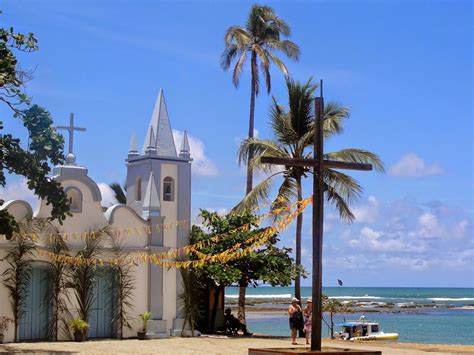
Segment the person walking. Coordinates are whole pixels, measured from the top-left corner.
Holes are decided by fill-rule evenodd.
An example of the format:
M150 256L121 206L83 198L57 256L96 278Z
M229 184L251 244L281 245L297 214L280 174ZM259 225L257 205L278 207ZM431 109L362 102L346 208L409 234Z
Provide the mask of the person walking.
M296 338L298 329L302 329L304 320L303 317L303 313L301 308L299 305L299 301L297 298L293 298L291 303L288 308L289 321L289 325L291 330L291 335L292 345L297 345Z
M312 318L312 299L308 299L306 306L303 311L304 319L304 329L306 341L306 344L310 344L309 339L311 338Z

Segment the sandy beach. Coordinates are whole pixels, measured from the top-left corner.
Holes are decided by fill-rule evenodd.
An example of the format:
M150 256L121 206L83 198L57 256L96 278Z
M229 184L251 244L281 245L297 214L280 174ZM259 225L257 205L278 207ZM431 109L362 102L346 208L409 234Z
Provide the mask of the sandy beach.
M48 343L44 342L33 343L5 344L0 345L0 352L18 353L67 354L71 353L92 354L175 354L248 354L248 348L281 347L290 347L289 339L278 339L261 337L236 337L232 338L217 336L203 336L192 338L173 338L142 341L134 340L110 340L88 341L83 343L67 342ZM454 354L474 354L474 346L462 345L419 344L409 343L350 343L325 340L322 345L341 348L373 349L382 350L384 354L439 354L447 353Z

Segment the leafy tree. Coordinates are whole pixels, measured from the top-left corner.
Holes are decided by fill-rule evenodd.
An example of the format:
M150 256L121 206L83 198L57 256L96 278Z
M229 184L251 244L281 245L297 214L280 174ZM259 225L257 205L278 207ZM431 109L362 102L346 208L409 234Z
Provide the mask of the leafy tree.
M52 205L51 220L57 219L60 223L66 218L68 208L68 202L61 185L57 182L48 178L51 164L57 165L64 162L63 149L64 140L52 126L53 121L48 111L36 105L25 108L29 103L29 99L22 90L25 83L30 77L30 73L24 71L19 68L14 51L31 52L37 50L37 40L31 32L27 35L14 32L12 28L8 29L0 28L0 101L7 105L13 112L14 117L20 119L28 132L29 142L28 147L22 147L20 139L9 134L2 132L4 128L2 120L0 123L0 186L5 187L6 181L5 172L25 176L28 182L28 188L33 190L39 198L46 199L46 203ZM5 210L0 210L0 234L11 236L13 232L18 230L18 225L10 214ZM0 198L0 207L4 202Z
M285 166L282 170L275 171L273 166L261 163L261 156L267 156L285 158L311 158L314 139L314 117L312 112L313 98L313 92L317 87L310 78L304 85L289 78L287 82L288 100L288 109L279 105L274 98L270 113L270 123L275 136L275 140L251 138L243 142L239 151L239 161L241 165L254 155L251 161L253 169L271 174L255 187L236 207L236 211L243 210L259 204L261 200L266 200L269 196L270 190L275 177L282 176L283 180L279 188L277 197L271 205L275 208L288 206L296 197L296 201L302 201L302 178L313 172L309 168ZM354 178L336 170L325 168L324 173L324 185L326 198L339 212L341 218L351 222L355 218L349 206L362 192L362 188ZM349 117L349 110L334 102L329 102L325 107L323 127L325 140L343 132L343 121ZM366 163L372 163L377 171L383 171L383 164L377 155L366 150L351 148L325 154L323 158L340 161ZM296 265L301 266L301 232L303 221L303 214L298 214L296 222ZM295 280L295 297L301 299L300 275L297 273Z
M322 306L322 311L325 312L329 313L330 319L330 335L331 339L334 339L334 315L339 314L347 313L351 313L352 309L346 305L342 303L336 299L332 299L328 297L323 295Z
M28 238L26 234L36 230L34 223L31 219L20 222L19 229L20 233L15 233L13 243L5 258L7 267L2 274L3 278L3 283L9 293L13 316L15 333L14 334L14 341L17 342L18 328L20 319L23 317L25 310L25 303L28 296L29 288L29 284L31 276L31 262L35 248L35 244Z
M296 274L293 260L290 256L291 248L279 248L275 245L279 240L277 234L271 236L266 244L243 257L223 263L216 263L206 264L195 271L210 282L208 283L216 289L216 297L224 287L236 284L240 287L240 292L244 291L242 296L245 300L245 289L250 285L257 287L259 281L275 286L286 286L290 284ZM265 228L258 228L258 217L247 210L240 214L233 213L223 216L213 212L201 210L202 227L194 225L191 232L191 243L208 240L214 236L229 233L229 235L220 240L202 248L199 252L210 255L216 254L232 248L238 243L243 244L258 233L262 232ZM240 228L238 232L228 233L244 225L251 225L249 229L244 231ZM211 316L210 330L214 328L215 311ZM241 310L244 316L241 320L245 321L245 307ZM197 259L197 255L192 255L192 258Z

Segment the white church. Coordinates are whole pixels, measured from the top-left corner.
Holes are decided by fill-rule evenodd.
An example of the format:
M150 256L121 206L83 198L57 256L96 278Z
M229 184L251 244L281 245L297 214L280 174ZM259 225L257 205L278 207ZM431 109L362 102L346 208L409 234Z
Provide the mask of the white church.
M62 225L55 223L60 232L70 236L106 227L113 231L126 229L130 232L123 239L123 249L132 256L141 253L154 253L172 250L188 244L190 224L166 228L156 228L157 225L190 220L191 208L191 156L186 131L177 151L166 106L164 95L161 89L157 99L142 149L138 150L133 132L127 159L126 204L116 204L104 211L101 205L101 194L97 184L89 177L87 168L77 164L72 145L75 127L72 116L69 128L69 153L64 165L55 167L53 179L61 183L69 199L72 216L67 218ZM148 324L148 337L155 338L180 335L184 320L179 298L182 288L179 270L175 268L165 268L144 261L131 266L134 278L133 309L129 310L132 328L124 330L124 338L135 336L141 325L138 315L146 311L151 312L151 319ZM46 255L47 235L42 235L35 243L36 249L23 316L20 321L17 336L19 341L50 340L52 332L51 309L46 300L50 291L50 274L51 266ZM93 288L94 299L89 314L88 338L114 338L118 336L117 324L112 314L112 304L117 301L111 292L105 292L114 278L107 273L97 273ZM21 200L6 201L0 208L8 210L18 221L29 218L47 218L51 208L42 200L34 211L28 202ZM7 288L0 281L0 316L13 317ZM0 276L7 267L5 257L13 242L2 237L0 241ZM68 238L67 243L72 254L84 247L85 240L80 238ZM104 242L99 246L104 257L110 254L110 244ZM14 341L14 330L12 324L5 336L4 342ZM70 310L74 315L77 305L71 296ZM63 333L59 339L66 339ZM140 233L132 231L147 231Z

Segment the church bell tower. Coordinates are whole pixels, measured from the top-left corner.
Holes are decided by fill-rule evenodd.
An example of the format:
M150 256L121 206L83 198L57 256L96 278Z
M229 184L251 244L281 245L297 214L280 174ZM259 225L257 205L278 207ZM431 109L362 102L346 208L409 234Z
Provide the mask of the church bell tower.
M187 245L189 241L191 210L191 158L188 138L185 130L181 141L178 155L174 140L163 91L159 91L142 149L138 151L135 132L132 133L128 155L126 162L127 169L126 192L127 204L142 218L149 221L151 228L148 250L169 250ZM175 319L176 324L166 324L167 331L173 333L180 325L182 317L179 313L180 308L176 300L181 290L181 282L177 282L179 273L175 269L165 270L160 266L150 266L150 279L152 283L152 289L149 298L149 309L155 322L151 326L157 325L160 329L165 326L158 322L162 319ZM174 303L176 307L169 307L170 302ZM166 228L156 227L164 223ZM168 306L163 308L163 302Z

